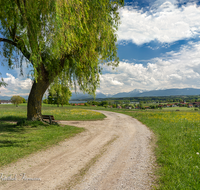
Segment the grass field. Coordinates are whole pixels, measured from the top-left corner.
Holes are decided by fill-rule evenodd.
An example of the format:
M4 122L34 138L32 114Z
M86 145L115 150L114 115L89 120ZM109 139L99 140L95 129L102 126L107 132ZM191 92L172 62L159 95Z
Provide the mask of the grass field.
M173 111L177 110L184 111L194 111L195 110L194 106L193 108L183 107L171 107L167 108L163 108L162 110L169 111ZM195 109L200 110L198 108Z
M106 117L102 114L97 112L95 112L89 110L81 109L81 107L67 106L61 107L45 105L42 108L42 114L45 115L53 115L56 121L57 120L95 120L103 119ZM20 104L19 107L17 107L13 105L0 105L0 120L5 121L18 121L24 119L26 119L27 111L27 105L25 104Z
M26 118L26 105L22 104L17 107L10 105L0 105L0 167L17 160L36 151L44 149L57 143L65 139L73 136L81 132L85 129L72 126L65 126L65 127L57 125L46 125L41 122L25 122L25 124L16 124L16 122L5 122L8 121L18 121L22 120ZM96 112L88 110L80 109L72 109L72 107L53 107L43 106L43 114L47 114L54 115L56 120L94 120L106 118L103 114Z

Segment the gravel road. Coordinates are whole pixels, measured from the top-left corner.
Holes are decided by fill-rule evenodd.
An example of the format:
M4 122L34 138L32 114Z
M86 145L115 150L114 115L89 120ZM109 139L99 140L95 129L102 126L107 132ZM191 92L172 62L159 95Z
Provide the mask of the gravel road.
M59 144L44 151L38 152L7 166L0 169L0 189L19 190L47 190L55 189L94 190L119 190L123 189L132 190L150 190L153 183L153 173L152 175L154 160L155 160L152 149L152 140L153 134L147 127L132 117L122 114L104 111L99 111L107 116L106 119L98 121L60 121L61 124L82 127L86 128L86 131L62 142Z

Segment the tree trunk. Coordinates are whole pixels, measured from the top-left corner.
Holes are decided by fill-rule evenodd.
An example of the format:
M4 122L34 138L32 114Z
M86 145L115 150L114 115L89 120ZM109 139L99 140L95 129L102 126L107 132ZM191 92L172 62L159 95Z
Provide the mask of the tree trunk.
M42 98L44 94L48 87L49 87L50 83L47 77L43 77L43 79L38 79L37 84L35 80L34 82L31 91L28 98L27 113L27 119L30 120L42 120L41 108L42 102Z

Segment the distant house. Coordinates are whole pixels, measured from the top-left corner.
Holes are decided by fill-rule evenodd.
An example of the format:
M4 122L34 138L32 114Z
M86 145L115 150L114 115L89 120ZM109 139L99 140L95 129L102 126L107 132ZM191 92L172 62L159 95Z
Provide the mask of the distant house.
M190 102L188 105L188 108L192 108L193 106L192 102L191 104Z
M199 107L200 107L200 102L196 102L192 103L194 105L192 106Z
M167 107L176 107L176 105L174 104L167 104Z
M118 110L119 109L123 108L121 106L117 106Z
M78 106L84 106L84 103L78 103Z
M179 107L186 106L187 106L187 103L179 103Z
M172 107L172 104L167 104L167 107Z
M0 100L0 104L11 104L13 103L9 100Z

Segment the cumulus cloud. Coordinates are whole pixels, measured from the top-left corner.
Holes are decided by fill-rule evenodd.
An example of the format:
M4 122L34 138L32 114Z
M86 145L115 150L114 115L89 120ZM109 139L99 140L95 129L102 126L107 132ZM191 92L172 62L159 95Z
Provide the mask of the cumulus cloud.
M181 51L177 52L172 51L167 53L164 57L150 59L146 66L142 64L124 62L120 62L119 66L114 72L109 66L104 66L104 70L106 73L101 76L101 87L99 90L102 92L109 93L128 92L134 89L153 90L157 89L182 88L190 88L188 87L196 88L200 88L200 53L200 42L195 43L191 42L186 45L182 46Z
M32 80L31 79L27 79L15 78L12 74L6 73L7 78L4 78L4 81L9 85L5 87L1 87L0 90L1 93L0 94L2 96L9 96L18 95L25 96L29 94L32 84Z
M132 8L134 7L126 6L120 10L121 24L118 31L118 40L119 44L125 41L131 41L136 44L139 45L153 41L158 41L162 43L171 43L182 39L186 39L200 35L200 8L195 3L180 7L177 6L178 0L157 0L154 4L153 8L146 12L142 12L144 11Z

